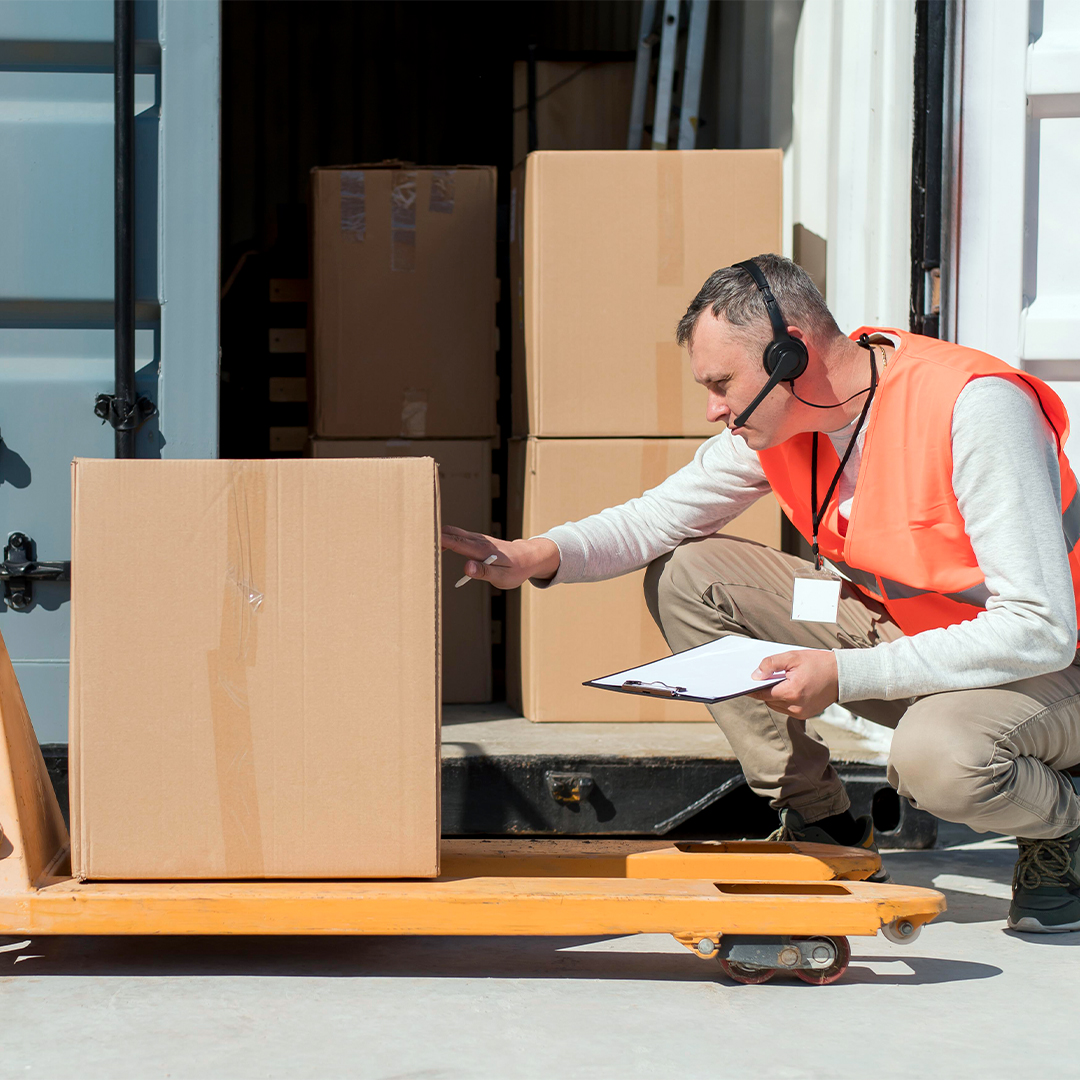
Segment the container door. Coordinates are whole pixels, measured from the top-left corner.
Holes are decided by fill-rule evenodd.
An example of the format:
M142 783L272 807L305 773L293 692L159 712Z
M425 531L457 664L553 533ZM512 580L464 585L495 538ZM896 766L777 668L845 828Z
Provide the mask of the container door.
M1080 6L1073 0L1045 0L1031 4L997 1L965 4L961 38L961 156L955 332L958 342L986 350L1047 380L1064 399L1075 426L1080 422L1080 242L1080 217L1076 212L1075 184L1080 170Z
M32 557L44 562L70 560L70 462L74 456L112 457L114 433L93 414L95 395L113 390L113 3L109 0L0 0L0 349L0 543L19 533L32 540ZM217 369L219 12L217 4L136 0L136 207L137 359L139 390L157 404L159 413L138 435L140 457L213 457L217 447ZM0 627L42 744L66 743L70 596L66 582L35 583L25 610L0 603ZM100 603L125 605L125 567L117 565L114 589ZM137 688L117 688L118 694L138 694Z

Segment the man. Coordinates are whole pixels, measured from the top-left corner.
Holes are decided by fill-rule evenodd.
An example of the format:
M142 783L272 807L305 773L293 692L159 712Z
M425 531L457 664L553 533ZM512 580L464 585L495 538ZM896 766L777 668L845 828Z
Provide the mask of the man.
M1080 762L1080 668L1077 664L1080 496L1062 447L1069 428L1061 401L1040 381L977 351L896 330L865 328L845 338L807 274L787 259L767 254L710 276L676 329L697 379L708 391L707 416L728 428L701 446L693 462L641 497L539 537L509 542L447 528L443 545L467 557L466 572L502 588L606 579L648 565L645 600L674 652L732 633L808 647L764 660L756 676L784 673L783 681L752 695L710 707L755 791L771 799L790 838L873 846L868 820L856 821L825 746L807 721L835 701L871 720L894 728L888 779L905 798L941 818L1019 838L1009 926L1034 933L1080 929L1080 801L1065 770ZM771 489L800 532L844 578L837 605L806 622L791 618L796 579L817 570L812 564L751 542L721 535L724 525Z

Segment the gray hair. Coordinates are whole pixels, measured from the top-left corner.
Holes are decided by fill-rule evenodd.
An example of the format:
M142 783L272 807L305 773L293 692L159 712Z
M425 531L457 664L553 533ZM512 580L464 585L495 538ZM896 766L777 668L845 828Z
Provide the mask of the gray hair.
M707 308L733 326L747 328L747 335L755 339L767 340L773 335L767 309L758 286L745 270L732 266L717 270L707 279L676 327L676 339L680 346L690 347L698 318ZM804 269L789 259L773 254L762 254L752 260L763 273L787 325L797 326L815 341L826 342L842 334L816 286Z

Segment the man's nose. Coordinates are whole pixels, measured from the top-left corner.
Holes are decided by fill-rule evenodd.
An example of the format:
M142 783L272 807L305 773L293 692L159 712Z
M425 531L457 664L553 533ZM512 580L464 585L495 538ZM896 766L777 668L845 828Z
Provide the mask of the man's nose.
M706 418L708 422L713 423L724 421L730 414L730 410L723 398L715 393L709 392L706 410Z

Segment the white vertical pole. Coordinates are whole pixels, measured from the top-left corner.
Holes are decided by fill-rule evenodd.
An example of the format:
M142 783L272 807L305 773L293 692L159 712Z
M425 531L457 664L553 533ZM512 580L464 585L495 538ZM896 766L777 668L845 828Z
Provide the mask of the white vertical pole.
M709 0L690 0L690 16L684 72L678 141L678 150L695 149L707 26L709 15Z
M1023 287L1027 114L1026 77L1029 27L1029 5L992 0L964 5L964 61L962 79L960 230L957 279L954 297L957 342L989 353L1016 366L1022 366L1020 352Z
M662 27L653 129L652 150L663 150L667 148L679 18L680 0L665 0L662 21Z

